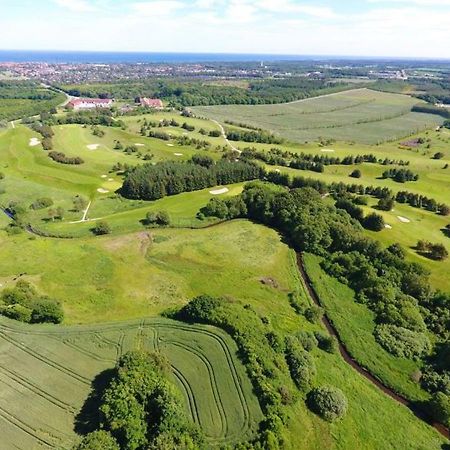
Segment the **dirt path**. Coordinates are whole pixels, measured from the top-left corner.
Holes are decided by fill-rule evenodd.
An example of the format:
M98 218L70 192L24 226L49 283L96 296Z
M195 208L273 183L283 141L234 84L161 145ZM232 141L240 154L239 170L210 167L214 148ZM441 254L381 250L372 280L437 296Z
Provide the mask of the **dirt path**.
M336 329L328 317L324 314L322 319L323 323L330 335L334 336L337 340L340 353L344 360L359 373L387 395L401 404L409 408L416 417L424 421L435 428L438 432L448 439L450 439L450 434L448 429L441 424L433 422L428 414L420 407L397 393L377 379L354 359L352 357L343 343ZM305 270L301 254L297 252L297 266L301 277L306 287L311 298L315 304L322 307L320 300L312 284L310 279Z
M228 139L224 128L217 120L211 119L211 121L218 125L221 131L222 136L225 140L227 144L232 150L237 152L241 155L242 151L235 147Z

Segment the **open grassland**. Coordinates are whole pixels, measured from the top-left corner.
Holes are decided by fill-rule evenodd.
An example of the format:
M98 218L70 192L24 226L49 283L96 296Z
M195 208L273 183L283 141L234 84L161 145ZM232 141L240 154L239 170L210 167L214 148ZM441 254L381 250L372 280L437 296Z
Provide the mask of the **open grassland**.
M296 267L286 263L292 256L289 249L280 242L280 237L272 230L244 221L234 221L203 230L173 229L157 229L126 235L92 238L60 240L49 238L32 238L26 233L13 237L1 232L0 239L2 254L0 265L0 282L5 287L13 283L12 279L22 273L44 293L63 302L67 323L112 321L158 314L168 308L183 304L191 297L203 293L236 297L252 304L258 303L265 313L282 301L290 290L294 289L292 274ZM264 285L264 279L276 280Z
M353 291L347 286L326 274L320 267L321 258L311 254L304 254L305 267L316 291L326 311L327 315L338 331L341 338L351 355L364 367L371 373L398 392L413 400L424 400L427 396L426 392L422 390L418 384L411 379L411 375L419 369L417 363L408 359L396 357L390 354L379 345L374 338L373 331L376 325L374 315L366 306L356 302Z
M236 357L237 348L234 342L227 334L216 328L207 326L190 326L166 319L144 319L136 322L98 325L94 327L65 327L21 326L5 319L0 319L0 381L2 388L0 399L0 424L3 448L17 448L27 450L42 448L69 448L76 438L75 430L80 428L84 417L77 416L88 396L94 379L101 373L113 367L118 357L128 351L136 348L160 352L167 356L173 369L174 380L183 394L187 414L204 432L211 447L229 444L252 438L263 415L243 366Z
M197 107L193 109L198 115L213 118L220 121L230 120L269 130L289 140L300 142L315 140L321 138L360 142L370 144L393 140L442 124L443 119L437 116L411 112L412 105L421 102L405 95L386 93L362 88L285 104L246 106L248 105L236 105Z

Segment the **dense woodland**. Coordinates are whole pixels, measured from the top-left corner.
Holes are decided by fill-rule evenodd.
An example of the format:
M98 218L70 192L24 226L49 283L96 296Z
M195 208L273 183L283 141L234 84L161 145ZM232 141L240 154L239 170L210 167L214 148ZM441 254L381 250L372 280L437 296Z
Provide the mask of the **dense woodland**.
M195 158L188 162L162 162L155 164L145 164L134 168L128 171L121 189L121 193L124 197L132 199L155 200L170 195L202 189L218 185L228 184L260 178L263 172L260 167L252 163L240 161L232 161L222 160L212 165L210 159Z
M131 99L142 96L161 98L173 106L215 105L224 104L267 104L288 102L334 92L349 88L348 84L340 83L333 83L323 80L314 80L303 77L296 77L289 79L259 80L250 82L248 88L220 85L187 79L173 80L164 80L152 79L140 82L133 81L116 84L87 85L76 87L60 87L71 95L89 97Z

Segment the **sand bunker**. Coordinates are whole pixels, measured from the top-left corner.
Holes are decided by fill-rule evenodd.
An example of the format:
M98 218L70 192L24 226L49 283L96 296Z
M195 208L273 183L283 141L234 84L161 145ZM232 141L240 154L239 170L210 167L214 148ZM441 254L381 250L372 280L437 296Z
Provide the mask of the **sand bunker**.
M175 145L173 144L167 144L167 146L172 147Z
M405 223L409 223L410 221L409 219L401 216L397 216L397 217L401 222Z
M87 148L90 150L94 150L99 149L97 148L101 145L99 144L90 144L86 146L88 147Z
M230 190L229 189L225 187L223 188L209 191L210 194L217 195L226 193Z
M146 145L145 144L139 143L135 143L134 145L138 147L142 147Z
M30 146L36 146L40 144L41 142L38 138L32 137L34 138L30 138L29 145Z
M112 178L108 178L109 183L110 182L114 181L114 179Z
M392 229L392 226L388 224L385 224L385 228L388 229Z
M104 194L109 192L109 190L103 188L99 188L98 187L97 192Z
M332 149L321 149L321 152L333 152L336 150Z
M180 153L174 153L175 156L181 156L184 154Z
M101 178L107 178L107 175L103 174L102 176L101 174Z

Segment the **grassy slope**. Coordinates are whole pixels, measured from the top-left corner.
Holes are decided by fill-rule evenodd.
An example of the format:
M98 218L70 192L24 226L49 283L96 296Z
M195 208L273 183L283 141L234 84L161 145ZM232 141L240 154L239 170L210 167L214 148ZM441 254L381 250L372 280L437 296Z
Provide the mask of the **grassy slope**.
M304 259L306 269L325 308L328 316L339 332L342 339L352 356L372 373L397 391L414 400L422 400L428 396L421 390L419 385L411 380L410 375L419 368L415 362L402 358L394 357L383 349L375 340L373 333L375 325L374 316L366 306L355 302L354 292L349 288L326 274L320 267L321 258L310 254L305 254Z
M299 142L318 139L319 137L368 143L397 139L423 129L442 124L442 119L437 116L409 112L411 107L419 101L408 96L379 92L363 88L287 104L249 106L245 105L235 105L200 107L193 108L197 113L223 121L229 119L270 130L290 140Z

